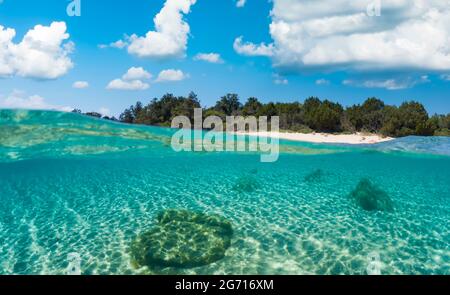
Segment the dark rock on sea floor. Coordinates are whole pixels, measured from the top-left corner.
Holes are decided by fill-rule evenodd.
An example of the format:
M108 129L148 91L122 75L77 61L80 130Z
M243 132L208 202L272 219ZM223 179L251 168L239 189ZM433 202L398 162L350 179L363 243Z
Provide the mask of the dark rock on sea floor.
M359 183L354 191L350 194L350 198L359 206L367 211L393 211L393 203L388 194L376 186L368 179L362 179Z
M151 267L166 267L191 268L210 264L223 258L227 249L229 248L233 234L232 224L223 217L216 215L211 215L183 210L168 210L159 214L157 217L158 224L151 230L140 235L133 241L131 248L131 253L135 263L140 267L146 266Z
M304 177L304 181L308 183L313 183L317 182L322 181L325 175L325 172L321 169L317 169L308 174Z
M248 192L246 193L252 192L258 189L259 187L259 183L257 179L257 178L252 175L244 175L239 178L236 182L233 188L233 190L240 192Z
M256 168L252 169L249 171L249 173L254 175L258 174L258 169Z

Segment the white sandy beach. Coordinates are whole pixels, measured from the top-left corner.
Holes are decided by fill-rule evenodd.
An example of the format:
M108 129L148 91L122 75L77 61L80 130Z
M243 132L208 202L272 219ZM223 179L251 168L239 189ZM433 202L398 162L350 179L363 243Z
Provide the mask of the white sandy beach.
M238 134L246 134L252 136L269 137L271 138L276 137L287 140L304 142L319 143L330 143L355 144L374 144L382 142L393 140L393 138L387 137L383 137L379 135L373 134L365 134L361 133L349 134L338 134L338 135L322 133L312 133L308 134L300 133L276 132L248 132L246 133L238 132Z

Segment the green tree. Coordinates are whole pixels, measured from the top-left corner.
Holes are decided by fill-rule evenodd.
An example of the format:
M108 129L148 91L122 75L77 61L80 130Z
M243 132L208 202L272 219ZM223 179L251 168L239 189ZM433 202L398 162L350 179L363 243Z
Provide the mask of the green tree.
M354 130L357 131L361 131L364 125L364 122L362 109L360 105L354 105L352 106L347 108L345 112L345 119L349 122L351 126L347 126L347 130L348 128L350 132Z
M124 123L130 123L128 124L134 123L134 117L132 111L130 109L126 109L120 114L119 119L120 121Z
M260 116L266 116L270 119L273 116L277 116L278 114L276 106L273 102L269 102L269 103L262 106L259 110L257 114L258 118Z
M362 119L362 130L370 132L378 132L382 128L384 121L383 110L385 106L384 102L376 98L370 98L365 101L361 107Z
M316 118L317 131L333 132L337 132L341 130L340 121L341 123L341 118L343 114L343 109L341 105L336 103L331 102L326 99L319 107L317 111Z
M304 121L308 127L312 129L317 131L330 132L336 132L342 130L340 125L343 114L343 107L339 104L326 100L322 102L319 98L311 97L304 102L303 107L303 115Z
M172 111L172 119L176 116L184 116L188 117L193 123L194 117L194 110L198 108L201 108L200 102L197 95L193 92L191 92L188 96L187 98L183 97L179 97L175 106L173 110Z
M434 131L432 135L439 136L450 136L450 114L446 115L439 115L435 114L435 115L431 117L428 121L428 125L432 127L429 127Z
M301 130L305 129L303 124L302 115L301 113L302 109L301 104L297 102L292 103L277 103L276 105L277 113L280 118L280 128L284 130Z
M384 124L384 111L385 106L384 102L376 98L369 98L361 105L355 105L347 108L345 112L345 116L353 126L356 131L379 132Z
M256 116L263 105L259 101L258 99L254 97L250 97L244 105L242 111L243 115L246 116Z
M390 136L400 137L414 135L429 135L429 133L431 126L427 124L428 118L429 120L428 114L423 105L417 102L412 101L403 103L398 109L390 109L388 113L385 112L386 120L381 130L383 134Z
M228 94L224 96L216 103L215 108L216 110L225 114L228 116L235 115L237 115L242 107L237 94Z

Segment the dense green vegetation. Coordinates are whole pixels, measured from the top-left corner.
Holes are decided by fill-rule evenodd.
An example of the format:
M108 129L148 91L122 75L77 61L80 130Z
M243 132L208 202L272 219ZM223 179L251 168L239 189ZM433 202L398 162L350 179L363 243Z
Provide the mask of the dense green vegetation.
M442 136L450 136L450 114L429 116L423 105L414 101L402 103L399 107L386 104L377 98L370 98L360 105L355 105L345 108L338 103L313 97L308 98L302 103L298 102L286 103L261 103L257 98L251 97L242 105L237 94L227 94L219 99L214 106L202 109L205 117L215 115L224 119L228 116L275 116L280 116L280 129L288 131L301 132L328 132L332 133L349 132L360 132L377 133L387 136L400 137L412 135L429 136L435 135ZM177 97L169 93L159 99L155 98L147 106L139 102L124 111L120 116L119 120L126 123L165 126L170 126L172 119L176 116L183 115L189 117L193 122L194 108L200 108L201 104L196 94L192 92L186 97Z
M113 116L111 117L107 116L103 116L103 115L97 112L92 112L82 113L82 111L78 109L74 109L73 111L72 109L72 113L82 114L88 116L96 118L108 120L115 121L119 121L118 119Z

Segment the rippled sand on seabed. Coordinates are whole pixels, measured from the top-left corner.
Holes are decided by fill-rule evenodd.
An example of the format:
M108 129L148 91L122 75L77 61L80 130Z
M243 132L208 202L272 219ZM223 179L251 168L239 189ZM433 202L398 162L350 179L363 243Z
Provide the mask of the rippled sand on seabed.
M94 120L76 115L48 112L0 111L0 274L66 274L68 253L80 253L82 274L365 274L370 253L377 253L380 257L382 274L450 274L450 173L449 140L442 138L431 143L421 138L412 138L370 147L333 146L282 142L280 160L275 163L260 163L260 155L237 153L176 153L169 147L171 130L130 126ZM233 223L234 234L225 258L206 266L188 269L166 268L134 268L129 249L134 237L156 225L156 214L167 209L185 209L221 215ZM351 202L349 195L365 177L390 196L394 205L393 212L368 212Z

